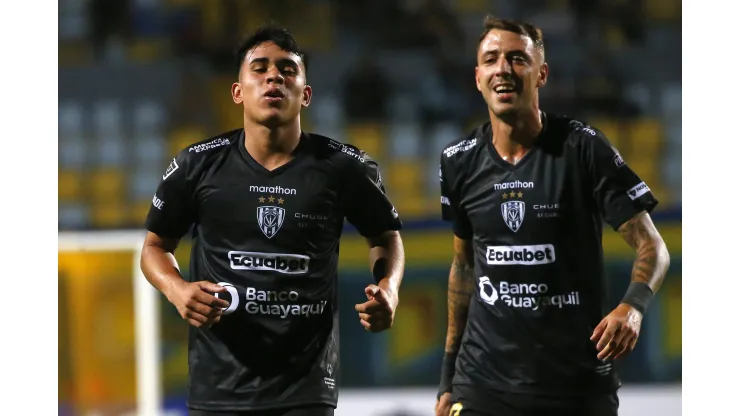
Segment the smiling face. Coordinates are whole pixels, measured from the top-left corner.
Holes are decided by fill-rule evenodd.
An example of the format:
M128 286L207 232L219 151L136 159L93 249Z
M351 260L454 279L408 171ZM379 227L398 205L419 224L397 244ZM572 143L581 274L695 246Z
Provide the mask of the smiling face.
M241 64L238 81L232 85L232 96L235 103L243 105L245 118L260 124L273 127L285 124L294 120L298 117L302 108L307 107L310 103L312 92L311 87L306 84L306 74L304 62L298 54L284 50L273 42L267 41L257 45L247 52Z
M544 60L544 51L538 48L529 36L502 29L491 29L482 39L479 46L475 71L476 84L491 112L499 118L504 119L510 118L523 111L531 110L537 105L538 95L538 89L544 86L547 80L548 72L548 67Z

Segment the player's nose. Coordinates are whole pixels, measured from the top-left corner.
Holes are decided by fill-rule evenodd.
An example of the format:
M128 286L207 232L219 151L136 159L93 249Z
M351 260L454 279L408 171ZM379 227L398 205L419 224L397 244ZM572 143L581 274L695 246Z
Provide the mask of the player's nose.
M510 61L504 57L500 57L494 65L493 69L494 71L494 78L506 77L512 73L512 66Z
M272 67L269 71L268 69L266 80L268 84L273 83L280 83L280 84L284 83L284 78L281 73L280 70L276 67Z

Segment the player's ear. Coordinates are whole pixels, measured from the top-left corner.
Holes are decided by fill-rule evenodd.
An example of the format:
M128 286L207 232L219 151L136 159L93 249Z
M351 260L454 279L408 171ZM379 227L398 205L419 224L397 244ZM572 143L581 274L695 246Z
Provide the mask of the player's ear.
M302 96L302 107L308 107L310 104L312 96L312 89L309 85L305 85Z
M547 63L543 63L540 67L539 71L539 75L537 83L537 87L540 88L545 86L546 84L549 73L549 67Z
M475 78L476 86L479 91L483 91L481 89L480 79L479 68L477 65L475 68Z
M241 86L238 82L236 82L232 84L231 92L233 101L237 104L241 104L243 100L243 94Z

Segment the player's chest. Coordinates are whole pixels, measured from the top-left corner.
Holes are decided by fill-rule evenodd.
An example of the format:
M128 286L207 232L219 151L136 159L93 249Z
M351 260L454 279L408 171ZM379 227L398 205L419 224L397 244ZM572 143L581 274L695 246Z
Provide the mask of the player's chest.
M485 234L504 236L521 234L526 235L557 232L567 222L579 201L576 195L574 183L577 179L568 167L560 163L547 161L529 169L509 170L493 167L488 171L469 179L463 186L462 206L478 235Z
M240 176L217 174L203 181L196 192L199 223L224 235L232 234L241 238L257 237L271 239L284 236L305 238L310 235L319 236L326 234L333 234L342 226L343 218L339 210L341 196L338 181L318 169L307 169L299 173L286 173L275 177L247 175Z

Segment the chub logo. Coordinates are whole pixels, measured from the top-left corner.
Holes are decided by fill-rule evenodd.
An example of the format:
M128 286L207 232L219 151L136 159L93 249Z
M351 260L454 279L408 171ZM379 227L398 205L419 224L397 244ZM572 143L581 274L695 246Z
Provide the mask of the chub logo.
M549 244L542 245L506 246L488 246L486 255L487 265L525 265L525 266L551 264L555 262L556 258L554 245Z
M235 270L272 271L285 274L304 274L308 272L310 259L308 256L295 254L284 254L236 251L229 251L228 256L230 263L230 267Z

